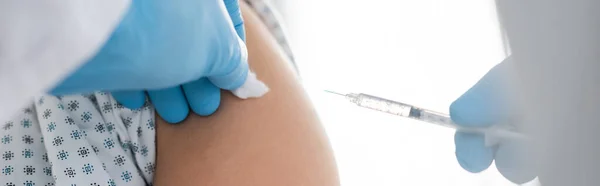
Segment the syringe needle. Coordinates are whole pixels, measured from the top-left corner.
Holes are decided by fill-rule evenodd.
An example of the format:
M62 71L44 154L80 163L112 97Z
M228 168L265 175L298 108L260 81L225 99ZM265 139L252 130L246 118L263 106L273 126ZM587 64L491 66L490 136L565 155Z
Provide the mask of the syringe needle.
M455 129L455 130L468 133L476 133L485 135L487 145L493 145L501 139L506 140L527 140L526 136L511 130L504 125L495 125L492 127L481 128L471 127L465 127L457 125L451 121L450 117L446 114L441 113L425 109L423 109L410 105L362 93L358 94L343 94L332 91L326 90L326 92L343 96L359 106L391 114L414 119Z

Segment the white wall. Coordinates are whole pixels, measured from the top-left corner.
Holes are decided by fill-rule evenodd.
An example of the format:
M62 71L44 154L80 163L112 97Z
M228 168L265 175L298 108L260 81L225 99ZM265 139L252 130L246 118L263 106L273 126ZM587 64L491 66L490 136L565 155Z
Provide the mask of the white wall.
M303 78L334 146L343 186L390 185L511 185L493 167L479 174L471 174L461 169L454 157L453 131L443 128L356 107L341 98L326 94L320 90L325 89L344 92L363 92L444 112L452 101L478 80L491 67L502 60L504 56L493 1L469 0L401 0L397 1L387 0L360 1L356 0L292 0L288 1L275 0L285 16L292 43Z

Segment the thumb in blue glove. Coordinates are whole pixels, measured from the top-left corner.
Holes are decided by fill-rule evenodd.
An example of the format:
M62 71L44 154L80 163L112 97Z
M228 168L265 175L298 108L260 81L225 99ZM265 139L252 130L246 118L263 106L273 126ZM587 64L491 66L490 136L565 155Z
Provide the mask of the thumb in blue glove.
M247 53L244 42L245 38L244 24L241 13L238 0L224 0L223 3L228 13L231 20L230 24L237 34L240 50L235 52L231 59L224 61L216 61L212 68L208 70L208 76L179 86L164 89L152 90L148 90L147 94L153 104L158 114L166 121L170 123L177 123L183 121L189 113L190 107L196 114L204 116L214 113L220 105L220 89L232 90L240 87L245 82L248 75ZM146 93L143 91L123 91L119 92L113 92L113 97L120 103L126 107L134 109L142 106L146 98Z
M467 127L489 127L496 124L502 124L511 121L517 115L513 97L515 91L510 89L509 82L507 78L510 65L510 57L506 60L493 68L478 82L465 93L450 105L450 114L451 118L456 124ZM467 171L476 173L487 169L495 159L496 168L503 176L512 182L521 184L533 180L535 176L530 155L526 153L525 143L516 141L502 141L497 146L486 147L484 136L477 134L455 132L456 157L459 164Z

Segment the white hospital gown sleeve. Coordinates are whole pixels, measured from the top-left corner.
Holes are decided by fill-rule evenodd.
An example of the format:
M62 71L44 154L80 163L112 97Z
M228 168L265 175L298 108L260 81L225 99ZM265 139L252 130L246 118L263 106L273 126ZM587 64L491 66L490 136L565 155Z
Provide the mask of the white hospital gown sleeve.
M131 0L93 0L31 1L7 0L0 2L0 86L3 90L0 94L0 120L6 120L35 96L48 90L94 54L104 43L118 24L128 9Z

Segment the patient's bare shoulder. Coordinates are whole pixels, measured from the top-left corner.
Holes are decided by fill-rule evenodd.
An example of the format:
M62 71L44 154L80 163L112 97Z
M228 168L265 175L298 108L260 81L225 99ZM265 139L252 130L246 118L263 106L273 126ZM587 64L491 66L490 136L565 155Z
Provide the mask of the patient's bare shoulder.
M222 104L217 112L209 118L191 115L182 124L170 125L157 118L157 171L155 175L155 185L221 185L225 186L242 185L277 186L332 186L339 185L336 165L328 140L311 104L279 48L255 14L242 4L246 27L250 66L260 79L268 85L271 91L263 97L258 99L241 100L232 96L229 92L223 92Z

